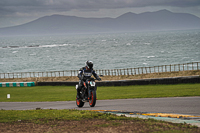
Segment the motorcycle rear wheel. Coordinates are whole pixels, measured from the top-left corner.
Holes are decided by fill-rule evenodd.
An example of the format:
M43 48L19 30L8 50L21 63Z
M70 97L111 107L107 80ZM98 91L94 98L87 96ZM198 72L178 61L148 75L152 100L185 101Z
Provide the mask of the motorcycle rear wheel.
M91 91L90 97L91 95L89 102L90 107L94 107L96 103L96 90L92 90L94 91Z
M81 101L83 100L77 99L76 100L76 105L79 107L83 107L84 106L84 102Z

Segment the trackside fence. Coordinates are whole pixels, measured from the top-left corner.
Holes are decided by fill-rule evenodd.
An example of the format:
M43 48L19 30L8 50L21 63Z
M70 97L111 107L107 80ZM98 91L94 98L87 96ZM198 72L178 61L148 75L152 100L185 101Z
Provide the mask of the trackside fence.
M147 67L129 68L123 69L110 69L104 70L98 69L100 70L95 70L98 75L112 76L129 75L135 75L146 74L155 73L170 72L183 71L196 70L200 70L200 62L190 62L192 63L177 64L163 65L159 66ZM6 73L0 73L0 79L13 78L30 78L49 77L54 77L73 76L77 76L78 74L78 70L67 70L65 71L58 71L40 72L24 72Z

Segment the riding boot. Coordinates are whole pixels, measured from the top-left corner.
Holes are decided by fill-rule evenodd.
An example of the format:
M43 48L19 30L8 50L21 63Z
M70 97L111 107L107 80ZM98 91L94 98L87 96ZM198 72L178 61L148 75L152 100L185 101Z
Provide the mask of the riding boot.
M77 90L77 99L81 98L80 95L81 88L82 84L82 80L79 80L79 82Z
M82 87L78 87L77 90L77 99L81 98L80 97L80 88Z

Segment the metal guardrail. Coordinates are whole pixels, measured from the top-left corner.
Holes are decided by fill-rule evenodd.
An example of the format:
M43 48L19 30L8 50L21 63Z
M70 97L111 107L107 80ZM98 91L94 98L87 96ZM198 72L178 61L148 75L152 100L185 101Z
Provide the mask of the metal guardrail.
M179 71L196 70L200 70L200 62L190 62L192 63L177 64L163 65L159 66L147 67L129 68L123 69L110 69L102 70L104 69L95 70L97 74L101 75L110 76L130 75L136 75L153 73L172 72ZM30 78L37 77L35 78L44 77L54 77L73 76L77 76L78 74L78 70L66 70L64 71L58 71L40 72L24 72L6 73L0 73L0 79L13 78Z

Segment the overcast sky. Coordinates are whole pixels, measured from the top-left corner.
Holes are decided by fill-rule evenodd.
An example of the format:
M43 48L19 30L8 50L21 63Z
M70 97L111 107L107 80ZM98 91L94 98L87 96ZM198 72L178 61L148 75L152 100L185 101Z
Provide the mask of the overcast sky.
M0 27L5 27L17 25L25 23L47 15L57 14L74 16L85 17L110 17L114 18L119 16L127 12L140 13L150 11L150 12L159 10L166 9L173 12L182 13L189 13L200 17L200 0L0 0Z

